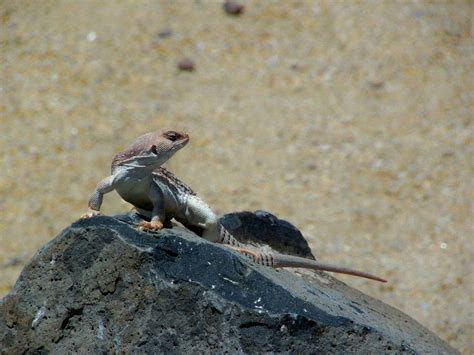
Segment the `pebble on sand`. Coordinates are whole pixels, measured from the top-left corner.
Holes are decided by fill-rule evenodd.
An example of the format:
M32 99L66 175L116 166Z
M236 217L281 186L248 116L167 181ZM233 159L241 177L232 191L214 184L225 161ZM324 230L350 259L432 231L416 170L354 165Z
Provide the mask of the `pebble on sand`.
M189 58L182 58L182 59L178 61L178 66L179 70L183 71L187 71L191 72L195 70L195 64L193 60Z
M244 10L244 5L234 1L225 1L223 5L223 7L224 9L227 14L236 16L241 14Z

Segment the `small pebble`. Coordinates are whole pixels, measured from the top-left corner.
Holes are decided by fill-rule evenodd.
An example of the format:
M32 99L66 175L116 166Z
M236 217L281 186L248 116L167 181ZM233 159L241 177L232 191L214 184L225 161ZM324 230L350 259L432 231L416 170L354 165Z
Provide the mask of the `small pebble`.
M96 40L97 36L95 32L89 32L87 36L87 40L90 42L94 42Z
M226 13L232 15L236 16L241 14L243 12L244 8L244 6L243 5L239 3L234 1L228 0L229 1L225 1L223 7Z
M369 81L369 84L370 88L375 89L375 90L382 89L385 85L386 84L382 81Z
M187 71L191 72L195 70L195 65L194 61L189 58L182 58L178 63L178 68L182 71Z
M304 68L300 65L295 63L295 64L290 65L290 69L294 71L300 71Z
M5 267L5 268L19 265L23 262L23 258L19 257L15 257L11 258L4 263L3 267Z
M157 37L162 38L166 38L171 37L173 33L171 29L165 29L163 30L159 32L158 31Z

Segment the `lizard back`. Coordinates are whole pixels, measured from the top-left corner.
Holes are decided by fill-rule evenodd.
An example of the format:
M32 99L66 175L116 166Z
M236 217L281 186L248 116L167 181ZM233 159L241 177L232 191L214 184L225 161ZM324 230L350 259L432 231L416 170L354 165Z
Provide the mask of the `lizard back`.
M196 196L196 193L187 185L183 182L170 171L168 170L164 167L160 166L160 167L153 171L153 174L157 175L161 178L167 181L169 185L174 186L175 186L178 191L183 193L186 194Z

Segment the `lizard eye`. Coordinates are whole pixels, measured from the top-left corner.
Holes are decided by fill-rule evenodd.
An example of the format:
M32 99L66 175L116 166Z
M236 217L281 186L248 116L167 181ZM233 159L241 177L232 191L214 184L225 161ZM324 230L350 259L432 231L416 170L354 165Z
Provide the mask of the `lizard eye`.
M179 134L178 134L175 132L168 132L166 135L169 140L173 142L177 140L179 138Z
M152 145L151 150L152 153L156 155L158 155L158 153L156 145Z

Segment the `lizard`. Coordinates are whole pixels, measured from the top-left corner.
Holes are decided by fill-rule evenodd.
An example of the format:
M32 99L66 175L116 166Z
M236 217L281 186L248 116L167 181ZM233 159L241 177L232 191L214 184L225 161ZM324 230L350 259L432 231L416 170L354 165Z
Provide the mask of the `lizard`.
M322 263L314 260L271 252L262 252L250 250L247 246L239 242L218 220L217 216L203 199L199 197L192 189L162 165L189 142L189 135L184 132L168 129L163 129L147 133L139 137L123 151L114 156L111 166L111 174L98 183L88 202L89 210L81 217L88 218L99 215L104 195L114 190L126 201L132 204L139 214L150 219L140 221L138 228L143 231L159 231L164 227L164 223L174 218L188 228L197 227L203 230L202 237L208 241L222 244L247 257L257 264L274 268L293 267L347 274L383 282L387 280L367 273L335 265Z

